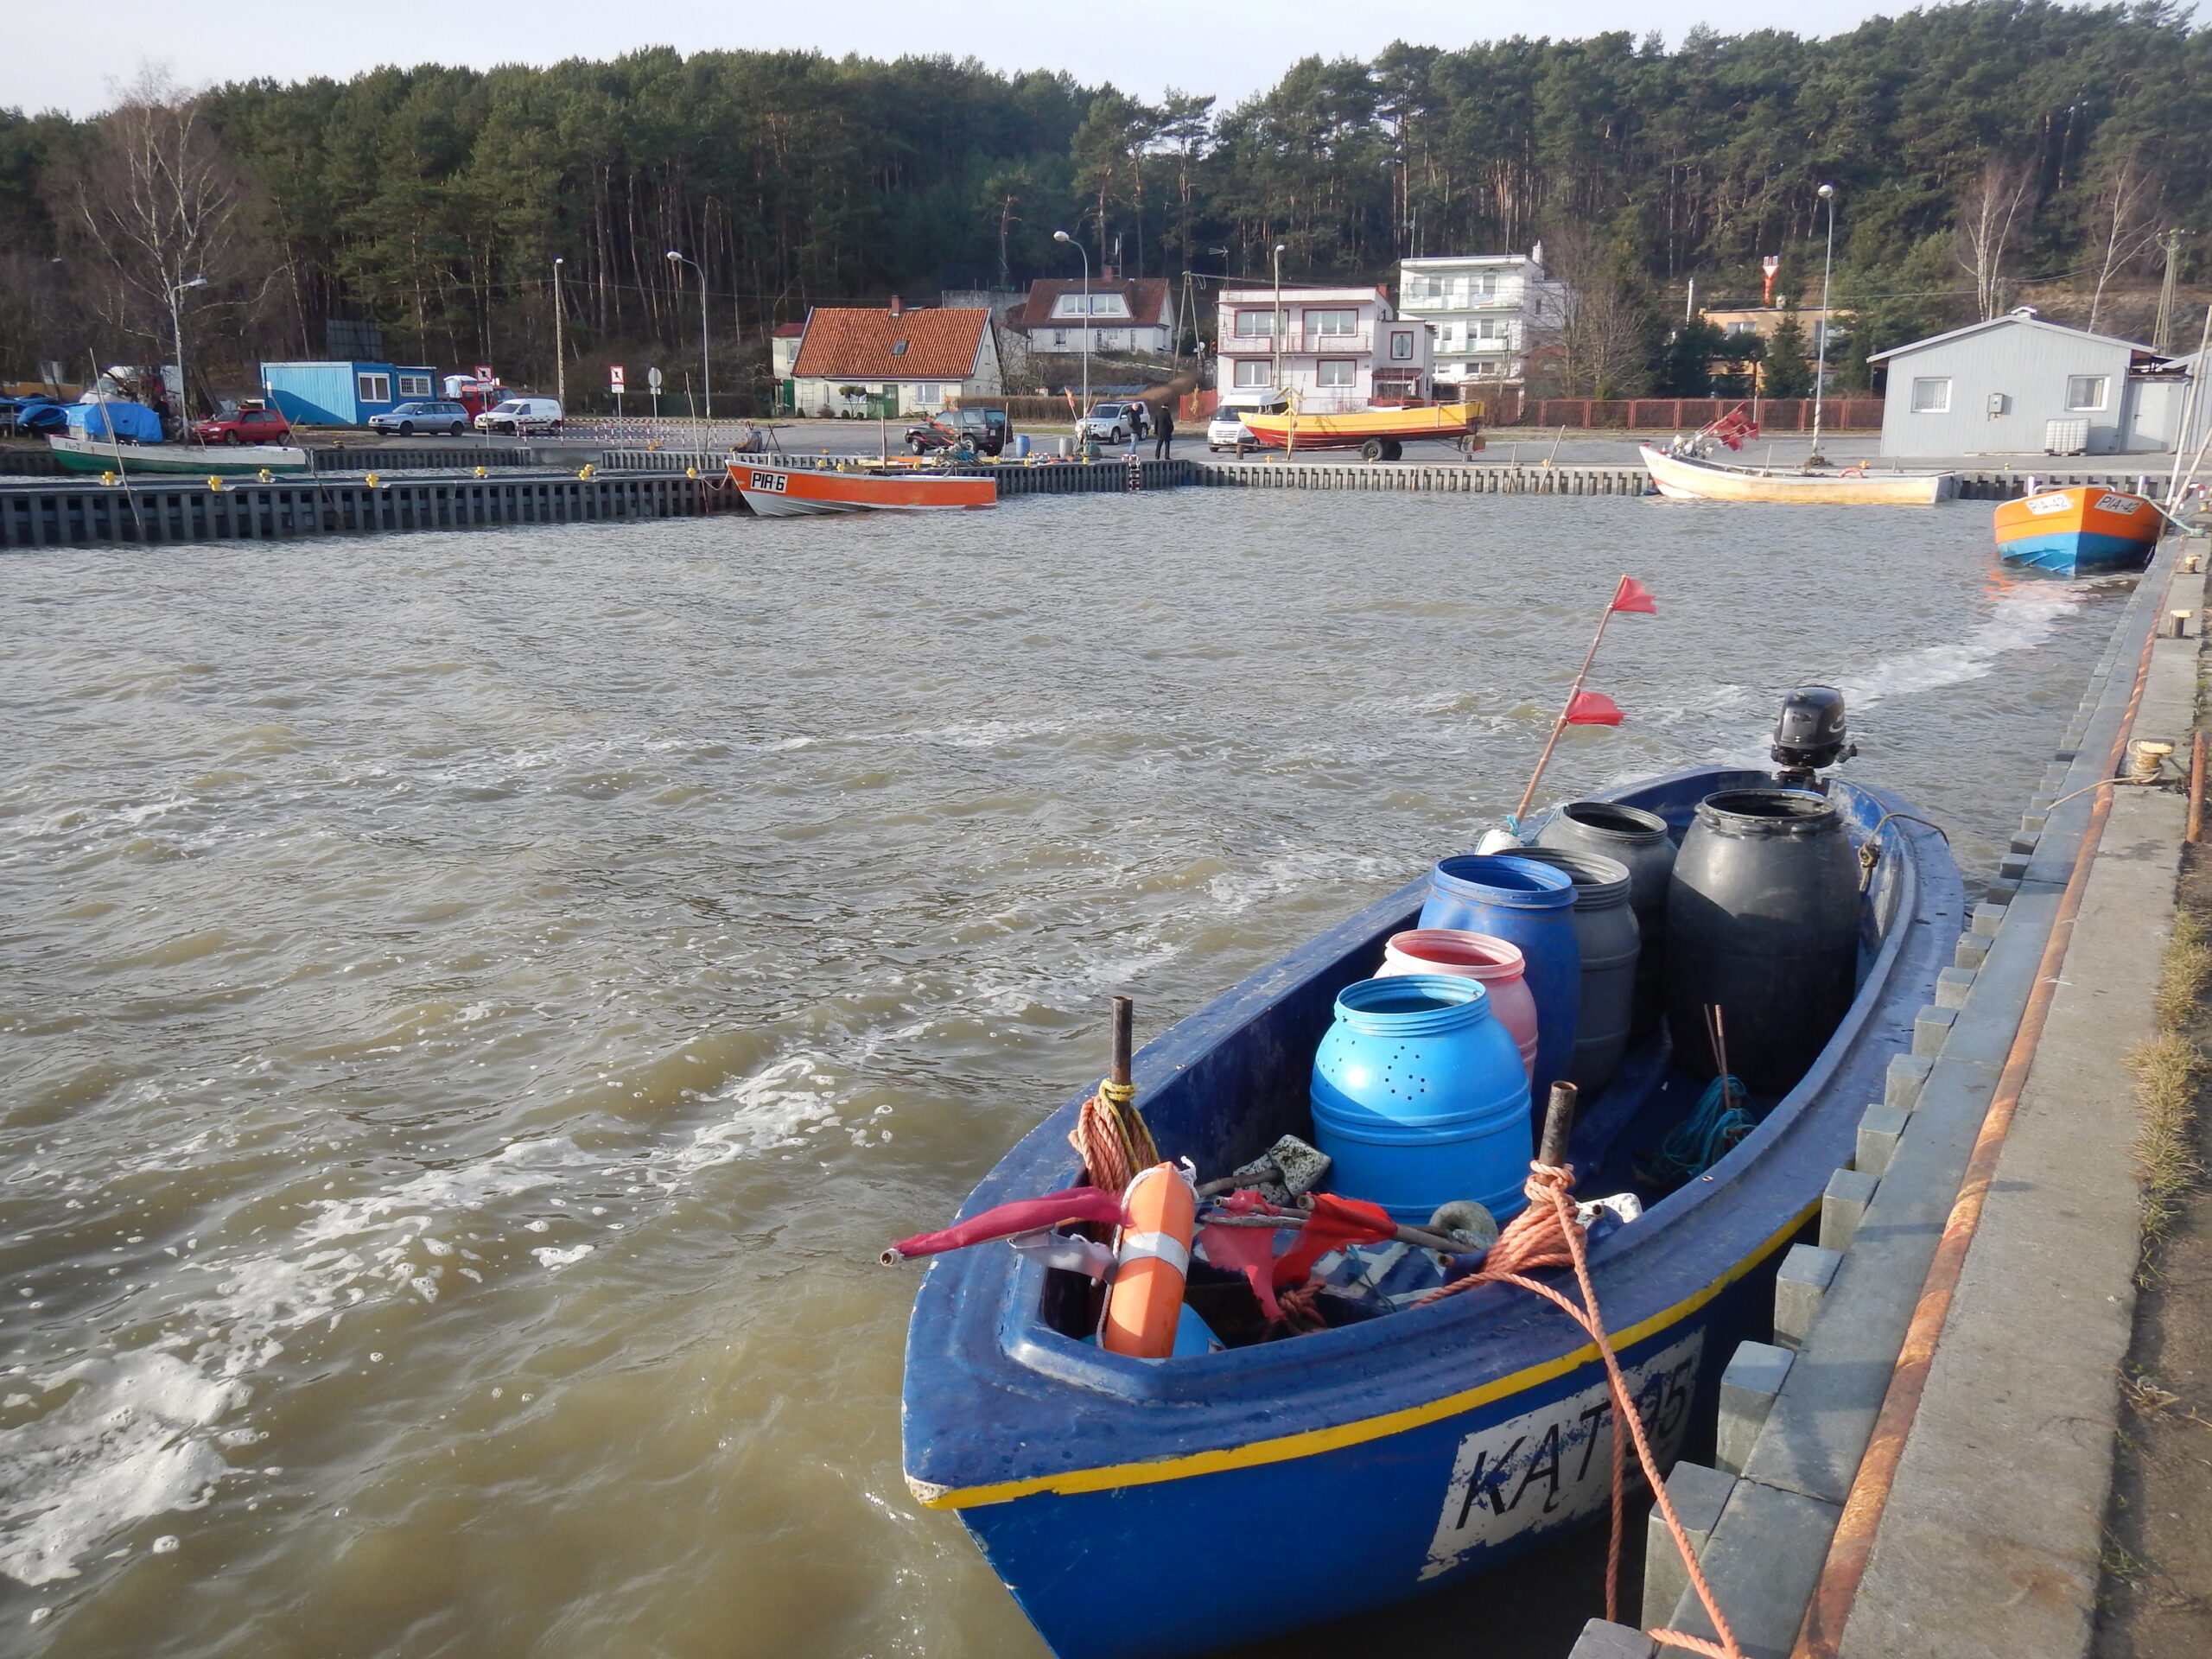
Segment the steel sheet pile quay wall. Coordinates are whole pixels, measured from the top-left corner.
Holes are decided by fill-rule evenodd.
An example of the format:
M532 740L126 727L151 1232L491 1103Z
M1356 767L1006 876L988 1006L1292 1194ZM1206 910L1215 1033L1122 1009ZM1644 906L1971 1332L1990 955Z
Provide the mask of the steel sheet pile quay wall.
M333 447L308 448L308 458L315 473L361 474L366 472L436 471L473 471L475 467L543 468L548 459L520 447L369 448Z
M982 461L942 468L957 475L989 477L996 480L1000 495L1122 493L1130 490L1131 457L1118 455L1096 462L1054 461ZM726 465L751 461L823 470L869 458L863 456L762 454L728 455L693 451L625 449L605 451L603 465L625 470L684 472L687 468L719 477ZM1186 460L1135 459L1135 489L1148 491L1192 483L1195 463Z
M2079 940L2054 969L2045 947L2074 934L2066 896L2079 859L2141 864L2144 834L2173 829L2174 798L2152 791L2097 790L2127 728L2177 737L2193 721L2196 639L2153 641L2184 543L2170 537L2137 588L1995 880L1915 1027L1911 1052L1891 1059L1885 1099L1866 1107L1852 1166L1837 1171L1822 1200L1819 1246L1794 1246L1777 1277L1774 1343L1745 1343L1724 1373L1715 1468L1678 1465L1668 1485L1700 1545L1698 1557L1746 1653L1757 1659L2051 1656L2084 1651L2112 1452L2118 1364L2127 1344L2136 1236L2125 1053L2146 1027L2175 860L2151 872L2164 903L2107 918L2134 958L2125 970ZM2063 1218L2040 1242L2012 1223L2012 1254L1980 1236L1937 1347L1932 1313L1916 1317L1969 1233L1961 1191L1986 1120L1993 1142L2033 1031L2023 1020L2045 974L2110 1051L2094 1077L2068 1077L2075 1094L2013 1121L2037 1128L2033 1176L1991 1185L1990 1205L2031 1202ZM1644 1625L1712 1635L1663 1531L1649 1538ZM1649 1653L1640 1635L1594 1622L1577 1655ZM1932 1415L1917 1440L1908 1405L1925 1374ZM2120 795L2100 840L2099 795ZM2139 670L2152 668L2139 715Z
M1217 487L1406 491L1483 494L1641 495L1649 493L1649 480L1642 467L1507 465L1484 462L1369 464L1318 462L1282 459L1253 462L1196 462L1193 482ZM2164 481L2162 474L2075 472L2030 473L1998 470L1959 473L1959 497L1969 499L2009 499L2028 493L2031 480L2037 491L2078 485L2142 492Z
M364 476L260 483L225 481L221 489L178 482L103 486L96 481L0 483L0 548L118 542L166 543L522 524L677 518L739 509L739 498L721 481L664 474L561 474L478 479L445 475L379 478L372 486Z

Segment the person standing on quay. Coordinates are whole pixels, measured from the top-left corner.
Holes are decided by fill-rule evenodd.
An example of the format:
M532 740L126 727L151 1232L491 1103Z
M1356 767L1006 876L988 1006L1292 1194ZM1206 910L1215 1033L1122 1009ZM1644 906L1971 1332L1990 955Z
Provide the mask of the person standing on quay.
M1170 403L1161 403L1157 410L1154 423L1154 459L1172 459L1172 448L1174 435L1173 409Z

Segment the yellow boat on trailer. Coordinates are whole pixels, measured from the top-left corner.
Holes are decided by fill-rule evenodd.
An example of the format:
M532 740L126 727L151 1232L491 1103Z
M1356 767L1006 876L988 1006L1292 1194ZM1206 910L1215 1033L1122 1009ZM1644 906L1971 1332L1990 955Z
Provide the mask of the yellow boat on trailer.
M1264 448L1287 451L1357 448L1369 461L1398 460L1407 442L1448 442L1469 455L1484 448L1478 432L1484 405L1476 403L1373 409L1342 414L1300 413L1294 404L1287 412L1274 414L1243 413L1242 422Z

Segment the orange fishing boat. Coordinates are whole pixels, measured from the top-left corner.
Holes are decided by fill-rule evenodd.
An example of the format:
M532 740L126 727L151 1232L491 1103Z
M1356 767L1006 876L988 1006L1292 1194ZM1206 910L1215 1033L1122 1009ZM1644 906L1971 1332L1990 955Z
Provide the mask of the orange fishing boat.
M1369 410L1343 414L1301 414L1294 408L1283 414L1241 413L1242 422L1264 448L1291 450L1358 448L1368 461L1399 460L1404 442L1427 441L1449 442L1470 455L1484 447L1478 434L1484 405L1465 404Z
M728 467L731 481L753 512L762 516L793 516L876 511L916 512L989 508L997 505L997 486L993 479L904 468L864 470L823 469L734 461Z
M2094 486L2069 486L2000 503L1995 509L1993 528L2002 556L2069 575L2086 570L2139 569L2147 562L2163 528L2163 514L2154 502L2134 493Z

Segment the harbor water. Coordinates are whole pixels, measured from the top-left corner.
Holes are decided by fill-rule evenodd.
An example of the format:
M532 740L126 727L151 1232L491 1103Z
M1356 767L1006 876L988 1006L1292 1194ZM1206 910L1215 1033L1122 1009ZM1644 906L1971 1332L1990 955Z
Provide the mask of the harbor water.
M1659 615L1617 618L1591 682L1628 711L1621 728L1573 728L1544 791L1552 799L1692 763L1760 763L1779 694L1807 679L1846 689L1864 778L1896 786L1946 829L1969 876L1987 875L2073 709L2125 587L2018 576L1997 566L1985 506L1885 512L1586 499L1196 492L1028 500L940 520L686 521L303 543L35 551L0 557L0 1654L257 1659L1020 1655L1042 1650L952 1516L919 1509L899 1476L898 1385L914 1270L874 1265L885 1242L941 1224L1005 1146L1103 1066L1107 995L1135 996L1141 1039L1477 836L1514 803L1605 599L1625 570L1656 594ZM1507 1598L1476 1624L1499 1654L1538 1651ZM1368 1622L1382 1643L1415 1640L1436 1604ZM1270 1643L1274 1656L1336 1650L1343 1632Z

